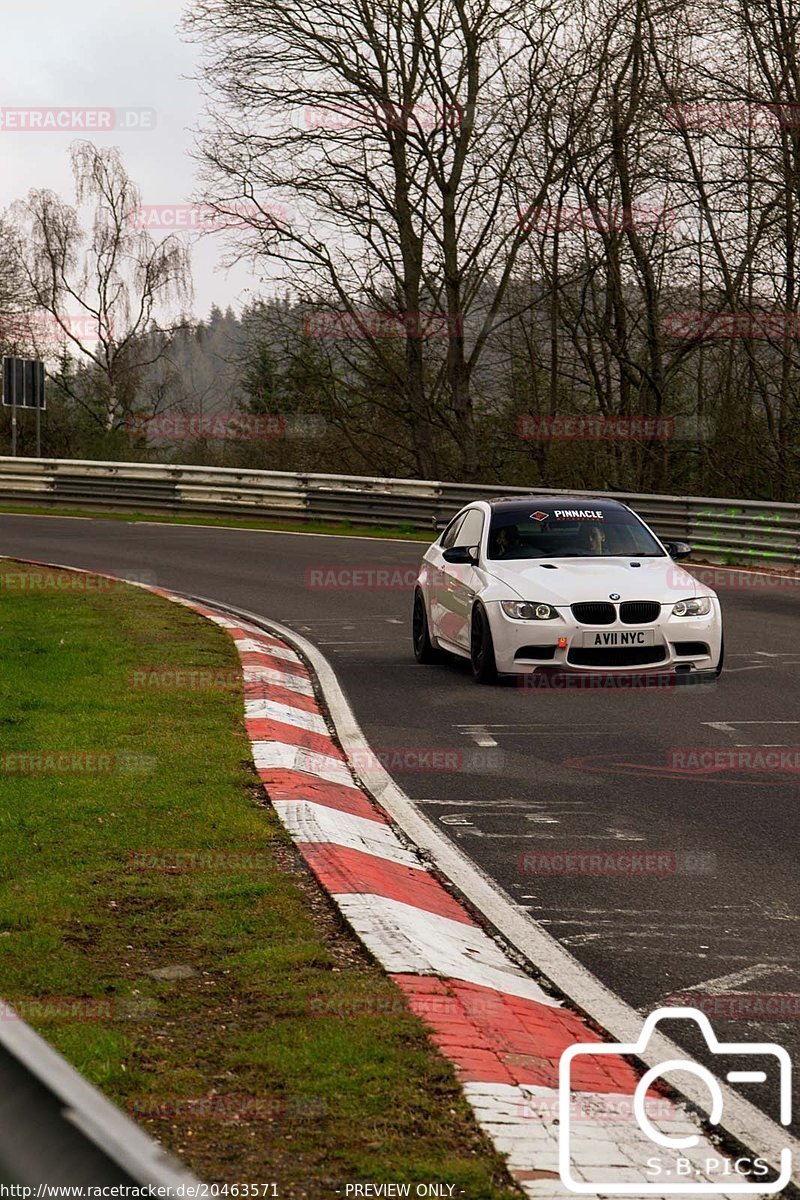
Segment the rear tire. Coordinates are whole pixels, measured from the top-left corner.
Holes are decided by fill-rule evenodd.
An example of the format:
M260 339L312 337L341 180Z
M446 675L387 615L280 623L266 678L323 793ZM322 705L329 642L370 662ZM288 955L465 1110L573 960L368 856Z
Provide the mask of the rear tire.
M412 639L414 655L418 663L425 664L434 661L436 657L436 652L430 637L425 601L421 591L417 589L414 596L412 623Z
M491 632L487 615L482 605L478 604L474 608L472 613L470 643L470 657L473 675L476 682L483 684L491 684L497 681L498 675Z

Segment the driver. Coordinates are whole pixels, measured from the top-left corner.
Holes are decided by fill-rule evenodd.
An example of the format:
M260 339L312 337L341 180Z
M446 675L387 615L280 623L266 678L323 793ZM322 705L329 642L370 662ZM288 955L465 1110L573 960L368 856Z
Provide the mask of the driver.
M583 541L588 554L592 556L603 556L605 547L605 535L602 527L598 524L592 524L587 527L583 535Z
M505 558L511 558L518 557L521 550L522 546L517 525L513 524L501 528L497 532L495 542L498 557Z

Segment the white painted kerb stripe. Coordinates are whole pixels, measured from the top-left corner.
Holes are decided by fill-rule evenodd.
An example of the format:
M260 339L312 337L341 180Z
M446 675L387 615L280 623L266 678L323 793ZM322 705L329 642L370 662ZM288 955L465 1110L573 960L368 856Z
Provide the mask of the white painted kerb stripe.
M493 940L481 929L395 900L373 895L337 894L335 898L348 921L388 972L433 975L452 978L501 991L510 995L535 1001L552 1008L560 1007L559 1003L511 962Z
M250 653L254 652L268 654L269 656L297 664L301 664L301 660L297 654L287 647L273 644L263 639L246 638L244 639L235 639L235 643L240 653Z
M330 732L322 716L318 714L305 711L279 702L266 699L245 699L245 717L251 719L269 719L322 735L330 737Z
M273 802L274 807L295 841L306 843L327 843L363 852L385 861L397 863L410 868L423 869L423 863L416 854L402 845L389 825L306 800Z
M347 767L343 761L334 757L314 752L298 746L285 743L257 741L252 743L253 756L256 767L262 769L274 768L292 770L315 776L340 785L353 788L357 787Z
M308 678L278 671L272 668L256 666L245 666L243 670L245 683L261 683L279 686L306 696L313 696L314 692L312 683Z

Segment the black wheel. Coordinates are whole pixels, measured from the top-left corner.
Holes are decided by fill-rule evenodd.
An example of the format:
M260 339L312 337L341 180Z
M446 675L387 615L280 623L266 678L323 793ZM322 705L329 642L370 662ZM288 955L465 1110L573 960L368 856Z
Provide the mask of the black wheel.
M412 626L413 649L416 660L420 663L427 663L435 660L436 652L430 638L427 616L424 599L421 591L416 590L414 596Z
M714 671L716 678L720 676L723 669L725 652L724 641L724 634L721 641L720 656L717 665Z
M496 682L498 675L491 632L486 612L479 603L474 608L472 613L470 647L473 676L478 683L488 684Z

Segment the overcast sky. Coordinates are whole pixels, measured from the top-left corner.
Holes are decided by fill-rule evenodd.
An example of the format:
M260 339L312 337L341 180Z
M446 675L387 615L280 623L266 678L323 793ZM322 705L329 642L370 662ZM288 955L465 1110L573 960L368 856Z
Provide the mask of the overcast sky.
M5 7L3 19L3 77L0 95L0 108L77 108L155 110L155 128L145 131L118 130L85 133L1 128L2 166L0 173L0 208L25 195L31 187L49 187L72 200L68 147L75 137L85 136L97 143L119 145L129 173L142 190L144 205L174 205L190 203L196 188L195 165L189 154L193 141L191 130L202 117L202 100L197 86L190 77L195 73L196 49L180 39L177 29L186 0L25 0ZM212 303L238 308L253 294L265 290L244 265L229 272L218 270L225 240L219 234L194 243L193 258L196 316L206 316ZM12 116L5 124L24 121L26 117Z

